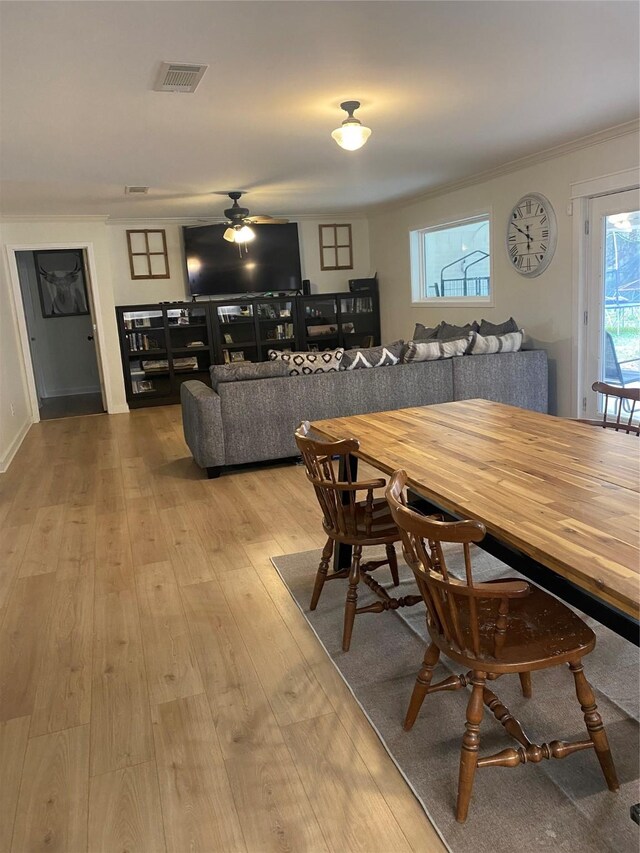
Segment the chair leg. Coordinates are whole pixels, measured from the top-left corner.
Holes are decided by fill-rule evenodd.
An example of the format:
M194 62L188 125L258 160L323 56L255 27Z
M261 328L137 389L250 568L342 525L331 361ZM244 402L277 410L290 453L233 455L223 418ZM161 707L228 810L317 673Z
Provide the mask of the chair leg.
M323 550L321 559L318 570L316 575L314 587L310 604L310 611L315 610L327 576L329 567L329 562L333 553L334 541L330 538L328 538Z
M405 731L409 731L413 726L429 688L433 675L433 671L438 662L440 654L440 649L432 642L427 648L425 653L422 667L417 677L408 708L403 726Z
M522 695L526 698L531 698L532 694L531 672L520 672L519 675L521 686Z
M456 820L461 823L466 820L476 771L480 741L479 731L484 709L483 695L486 679L486 673L474 671L472 677L473 688L467 708L466 721L466 728L462 743L460 763L458 794L456 812Z
M360 578L360 565L362 550L362 546L358 545L354 545L353 550L352 561L349 579L349 586L346 599L344 621L343 637L342 648L345 652L349 650L356 612L357 602L357 589Z
M388 543L386 546L386 552L389 563L390 570L394 587L399 587L399 581L398 564L394 543Z
M619 784L605 729L600 715L598 711L593 690L584 673L584 669L581 660L569 665L575 681L576 694L584 715L586 725L590 738L593 743L604 776L609 790L614 791L618 790Z

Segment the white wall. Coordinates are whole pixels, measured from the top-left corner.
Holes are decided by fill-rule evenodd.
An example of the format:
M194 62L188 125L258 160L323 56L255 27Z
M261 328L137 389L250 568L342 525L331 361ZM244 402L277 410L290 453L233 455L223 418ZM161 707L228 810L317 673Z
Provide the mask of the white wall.
M639 135L634 132L549 159L489 180L401 206L378 211L369 220L372 262L378 271L381 293L382 339L410 338L416 321L433 326L443 319L459 325L481 316L498 323L512 315L527 332L533 346L546 348L550 361L550 410L564 416L575 415L571 392L572 376L572 350L575 308L572 296L573 257L573 222L568 210L571 183L637 167L639 159ZM495 306L491 308L420 306L411 304L409 252L409 231L465 217L483 210L492 212L492 269ZM515 272L507 257L504 234L511 208L522 195L531 191L542 193L552 202L558 221L558 243L554 258L547 270L537 278L527 279Z
M48 318L42 316L35 265L32 252L20 252L16 255L31 346L32 358L39 363L36 369L36 384L41 397L51 397L100 392L100 381L94 344L86 338L93 335L91 315Z
M189 299L182 244L182 232L183 222L157 220L145 222L137 220L109 222L107 226L112 263L113 287L116 305L141 304L148 302L171 301ZM368 221L363 217L344 217L338 218L329 216L321 219L302 218L298 220L302 274L302 278L311 280L312 293L348 290L348 279L370 276ZM129 266L126 230L136 228L162 228L166 232L170 279L132 280ZM333 271L320 271L320 260L318 224L351 223L354 265L353 270Z

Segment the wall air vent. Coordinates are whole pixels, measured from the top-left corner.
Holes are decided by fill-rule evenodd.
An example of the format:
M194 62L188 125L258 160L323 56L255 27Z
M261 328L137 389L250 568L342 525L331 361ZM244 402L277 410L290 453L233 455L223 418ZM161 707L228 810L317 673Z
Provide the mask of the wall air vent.
M187 93L193 93L196 89L209 65L202 65L168 62L163 62L160 67L159 72L154 87L155 91Z
M125 194L146 194L150 191L148 186L125 186Z

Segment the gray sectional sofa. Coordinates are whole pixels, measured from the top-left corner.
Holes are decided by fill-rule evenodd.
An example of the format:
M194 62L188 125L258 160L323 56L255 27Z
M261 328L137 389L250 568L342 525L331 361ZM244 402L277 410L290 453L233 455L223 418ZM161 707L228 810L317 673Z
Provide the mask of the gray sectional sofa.
M548 378L547 356L543 350L464 357L375 368L299 376L289 376L219 383L217 391L196 380L185 381L181 387L182 416L185 439L197 464L213 478L226 466L295 456L297 452L293 434L301 420L313 420L477 398L493 400L541 412L547 412Z

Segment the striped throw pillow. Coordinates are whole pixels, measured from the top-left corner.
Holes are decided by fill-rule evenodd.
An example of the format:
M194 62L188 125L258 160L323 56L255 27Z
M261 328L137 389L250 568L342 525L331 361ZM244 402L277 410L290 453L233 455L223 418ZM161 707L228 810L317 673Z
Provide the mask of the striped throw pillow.
M470 342L470 335L476 333L471 333L468 335L452 340L409 341L406 346L403 359L405 363L419 362L450 358L464 355Z
M483 336L478 333L473 333L473 337L469 346L468 353L472 355L517 352L521 349L524 334L524 330L520 330L501 335L497 335Z

